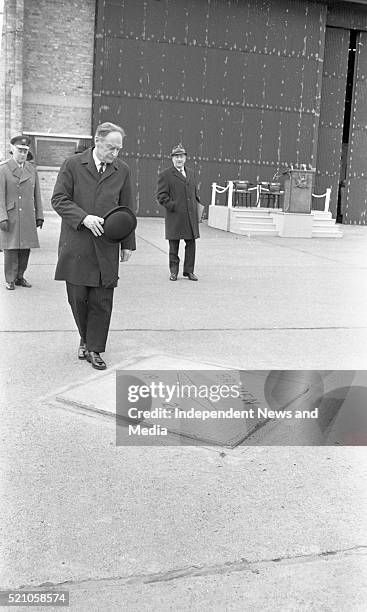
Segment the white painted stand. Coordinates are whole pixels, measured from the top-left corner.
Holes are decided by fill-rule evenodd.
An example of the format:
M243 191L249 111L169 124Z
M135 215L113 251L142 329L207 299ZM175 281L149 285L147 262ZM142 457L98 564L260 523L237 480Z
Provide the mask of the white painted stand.
M305 238L312 238L313 219L312 215L308 213L285 213L282 211L276 211L272 210L272 215L276 228L280 237Z

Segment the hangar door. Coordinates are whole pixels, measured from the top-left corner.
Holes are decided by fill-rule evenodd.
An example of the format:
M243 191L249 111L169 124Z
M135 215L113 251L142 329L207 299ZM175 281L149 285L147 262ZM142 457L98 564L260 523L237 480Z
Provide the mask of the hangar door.
M333 218L336 218L337 203L341 165L343 130L345 107L345 98L347 79L348 58L350 34L349 30L340 28L326 27L325 45L322 80L322 87L318 142L315 188L316 193L320 194L325 193L327 187L332 187L330 206ZM324 199L313 199L313 208L322 210L324 206Z
M242 178L252 182L269 181L291 163L296 164L305 162L316 166L316 123L320 102L320 56L323 52L323 34L326 11L325 4L295 0L97 0L93 101L93 129L100 122L109 120L122 125L127 133L122 154L131 168L139 215L162 216L162 211L155 199L157 174L170 164L170 152L173 145L181 141L188 151L189 163L197 172L201 197L204 204L210 203L210 183Z
M354 76L354 90L352 102L352 109L347 166L346 195L345 207L343 211L345 222L349 224L367 224L367 218L367 32L359 32L357 37L356 52L356 62Z

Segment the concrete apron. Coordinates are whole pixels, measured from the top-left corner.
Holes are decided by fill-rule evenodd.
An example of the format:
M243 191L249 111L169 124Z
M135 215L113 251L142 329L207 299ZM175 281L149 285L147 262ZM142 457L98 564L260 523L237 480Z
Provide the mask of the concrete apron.
M295 371L240 371L227 365L194 361L186 357L166 354L151 354L138 356L133 360L125 361L104 372L96 372L82 381L43 398L44 402L75 411L112 418L117 416L116 443L122 446L155 446L206 445L224 447L232 449L240 445L316 445L344 443L338 439L343 432L335 426L335 420L355 372L325 372L322 381L319 372ZM220 385L241 387L241 397L221 399L218 403L210 398L174 397L170 403L160 397L149 398L149 402L140 399L135 405L127 401L127 387L132 384L149 385L157 373L156 378L166 385L193 385L199 390L204 384L206 389ZM345 392L343 398L332 395L327 404L327 413L323 412L323 418L287 419L278 416L288 408L294 415L296 410L305 410L312 413L328 392L341 387L343 375ZM191 409L214 412L224 410L227 418L192 418L182 417ZM135 406L139 409L148 408L140 418L128 418L127 409ZM231 410L241 411L241 417L231 418ZM182 411L178 417L175 408Z

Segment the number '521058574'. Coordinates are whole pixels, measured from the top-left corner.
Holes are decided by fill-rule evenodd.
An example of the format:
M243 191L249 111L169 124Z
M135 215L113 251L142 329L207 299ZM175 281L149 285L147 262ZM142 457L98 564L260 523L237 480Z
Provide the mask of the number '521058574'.
M30 606L40 604L44 606L50 605L57 606L69 606L69 591L13 591L9 590L7 591L0 591L0 606L17 606L21 605L25 606L29 605Z

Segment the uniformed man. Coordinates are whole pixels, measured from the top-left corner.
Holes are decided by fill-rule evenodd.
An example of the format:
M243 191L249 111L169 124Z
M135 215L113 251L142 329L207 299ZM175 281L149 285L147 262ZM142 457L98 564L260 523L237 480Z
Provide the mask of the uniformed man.
M179 258L179 244L181 239L185 240L185 255L182 275L192 281L199 280L194 273L195 260L196 240L199 236L199 229L198 206L200 202L194 171L186 166L186 151L182 144L173 147L171 154L172 166L159 174L157 192L157 200L165 209L165 236L169 243L169 257L170 281L176 281L178 277L180 259Z
M13 290L17 286L30 288L31 284L24 278L24 273L27 268L31 248L40 248L37 233L37 228L42 228L44 220L38 178L35 166L26 159L29 152L30 138L25 135L14 136L10 141L12 157L6 160L0 164L0 247L4 252L4 266L6 289Z

